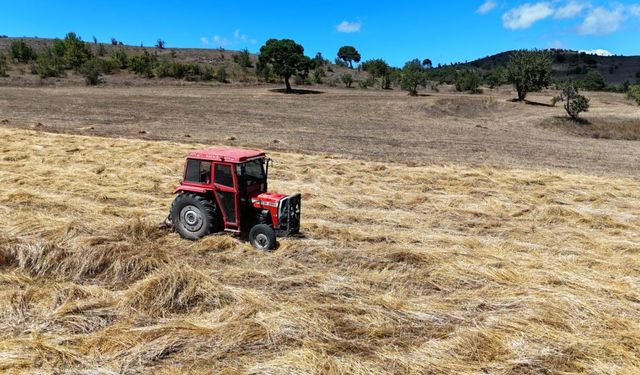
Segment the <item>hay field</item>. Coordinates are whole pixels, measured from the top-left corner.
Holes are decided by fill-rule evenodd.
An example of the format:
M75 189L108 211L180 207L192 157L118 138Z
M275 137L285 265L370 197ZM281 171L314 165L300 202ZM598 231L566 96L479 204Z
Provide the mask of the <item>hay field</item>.
M348 160L329 156L273 152L272 190L303 193L303 239L283 240L274 253L262 253L229 236L212 236L193 244L156 227L167 213L185 152L201 145L78 136L0 128L0 371L7 373L111 373L404 374L553 373L632 374L640 371L640 182L636 179L513 169L479 168L449 165L423 167Z

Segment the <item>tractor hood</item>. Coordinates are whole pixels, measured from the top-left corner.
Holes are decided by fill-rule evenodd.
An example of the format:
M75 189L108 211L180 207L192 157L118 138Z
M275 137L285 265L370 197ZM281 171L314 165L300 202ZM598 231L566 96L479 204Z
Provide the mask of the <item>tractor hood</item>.
M287 195L276 193L265 192L251 198L251 201L254 207L264 208L271 207L278 207L278 202L287 197Z

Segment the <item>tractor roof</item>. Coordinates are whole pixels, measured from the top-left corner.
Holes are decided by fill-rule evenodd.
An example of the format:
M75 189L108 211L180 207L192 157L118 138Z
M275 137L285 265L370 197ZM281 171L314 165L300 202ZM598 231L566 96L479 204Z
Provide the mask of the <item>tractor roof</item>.
M258 157L264 157L265 153L261 151L236 148L220 147L215 148L211 148L203 150L199 150L193 151L188 154L188 158L192 158L204 160L218 161L222 161L234 163L240 163Z

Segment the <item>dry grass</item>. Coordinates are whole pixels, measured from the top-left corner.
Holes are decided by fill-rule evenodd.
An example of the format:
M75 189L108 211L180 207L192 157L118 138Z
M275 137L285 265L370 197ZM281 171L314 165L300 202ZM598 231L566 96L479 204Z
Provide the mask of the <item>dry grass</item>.
M375 373L567 373L628 374L640 372L640 182L634 179L573 174L548 170L501 169L452 165L422 167L348 160L324 156L274 152L273 190L303 193L303 239L282 241L278 251L264 254L229 236L213 236L192 244L156 228L167 212L185 153L198 145L61 135L3 128L0 134L0 366L3 372L166 373L370 374Z

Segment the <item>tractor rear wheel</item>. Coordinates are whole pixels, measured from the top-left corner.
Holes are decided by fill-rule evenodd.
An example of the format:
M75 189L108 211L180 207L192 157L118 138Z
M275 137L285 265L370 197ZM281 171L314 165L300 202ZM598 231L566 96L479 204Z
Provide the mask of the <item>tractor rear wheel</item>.
M260 250L273 250L276 245L276 234L273 228L267 225L263 224L257 224L251 228L249 235L249 240L253 247Z
M171 209L171 220L175 229L182 238L190 240L197 240L217 230L218 215L215 204L205 197L191 193L183 193L174 199Z

